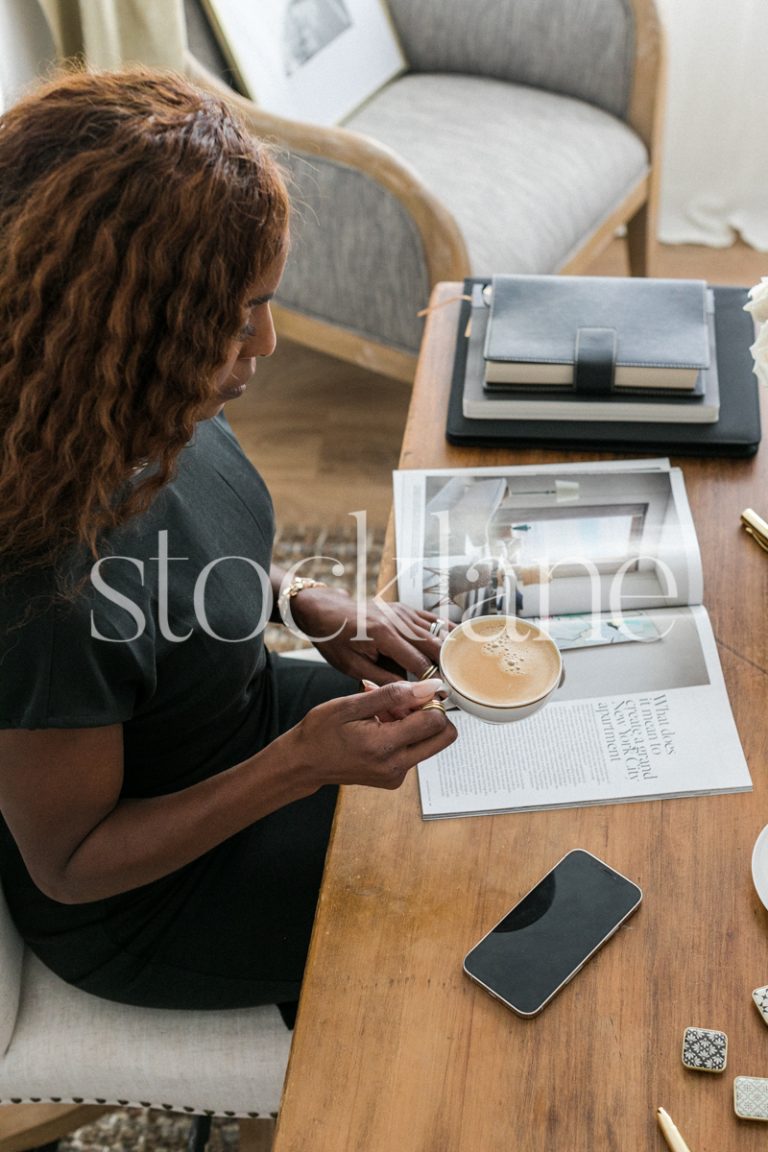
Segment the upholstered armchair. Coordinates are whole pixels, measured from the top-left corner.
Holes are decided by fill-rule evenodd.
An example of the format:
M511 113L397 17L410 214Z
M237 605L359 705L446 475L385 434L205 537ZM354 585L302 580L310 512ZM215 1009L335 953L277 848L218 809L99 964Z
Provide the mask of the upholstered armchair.
M417 316L436 281L494 272L580 273L622 225L626 225L632 274L648 273L659 173L663 40L653 0L439 0L387 0L409 67L338 127L320 127L281 118L240 97L232 96L254 131L276 143L292 176L296 211L293 248L275 312L279 330L292 339L406 380L412 376L423 323ZM215 78L190 56L189 71L201 84L216 84Z

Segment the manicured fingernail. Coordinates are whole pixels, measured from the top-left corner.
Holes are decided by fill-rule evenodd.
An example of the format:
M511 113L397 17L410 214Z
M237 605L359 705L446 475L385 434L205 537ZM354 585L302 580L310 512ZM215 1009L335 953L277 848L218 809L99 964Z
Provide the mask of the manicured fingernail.
M432 678L430 679L416 682L412 684L412 690L413 696L417 699L427 699L433 696L439 691L444 690L444 683L442 679L438 678Z
M364 691L371 691L376 690L377 687L375 683L371 681L366 679L362 679L361 684Z

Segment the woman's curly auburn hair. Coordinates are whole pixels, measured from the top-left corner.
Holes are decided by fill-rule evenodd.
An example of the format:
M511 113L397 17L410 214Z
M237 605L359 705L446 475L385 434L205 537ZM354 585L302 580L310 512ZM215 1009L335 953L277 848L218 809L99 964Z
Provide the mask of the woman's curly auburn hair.
M181 76L136 70L114 73L69 73L35 90L0 117L0 552L4 577L38 565L53 565L73 548L95 554L101 534L147 508L160 488L172 478L177 456L193 435L196 414L212 395L214 379L245 322L248 288L269 270L287 244L289 205L282 173L266 147L252 137L222 100L197 89ZM135 466L150 459L154 466L141 484L127 482Z

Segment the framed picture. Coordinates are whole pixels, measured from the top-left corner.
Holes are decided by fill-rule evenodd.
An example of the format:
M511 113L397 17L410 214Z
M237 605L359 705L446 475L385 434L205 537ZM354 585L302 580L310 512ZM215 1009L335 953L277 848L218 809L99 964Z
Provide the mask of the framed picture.
M210 21L243 91L264 109L289 118L320 124L336 124L404 68L405 62L383 0L258 0L204 0Z

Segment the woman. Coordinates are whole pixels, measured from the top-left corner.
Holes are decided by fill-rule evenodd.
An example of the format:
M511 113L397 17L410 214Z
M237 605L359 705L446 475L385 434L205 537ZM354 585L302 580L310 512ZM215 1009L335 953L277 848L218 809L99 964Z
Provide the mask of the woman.
M139 1005L215 1008L297 1000L338 784L398 787L413 764L447 746L456 734L439 710L424 710L437 682L409 684L387 669L393 663L419 677L438 653L429 615L399 607L389 616L370 606L358 641L357 606L346 596L321 586L285 585L282 604L325 653L331 666L268 658L262 632L284 576L269 567L274 518L268 492L229 431L221 408L242 393L259 357L272 354L275 338L269 307L286 258L289 208L284 184L273 160L242 128L223 103L175 77L136 73L67 76L37 90L0 118L0 810L0 873L13 916L32 949L65 980L101 996ZM361 693L361 676L381 686Z

